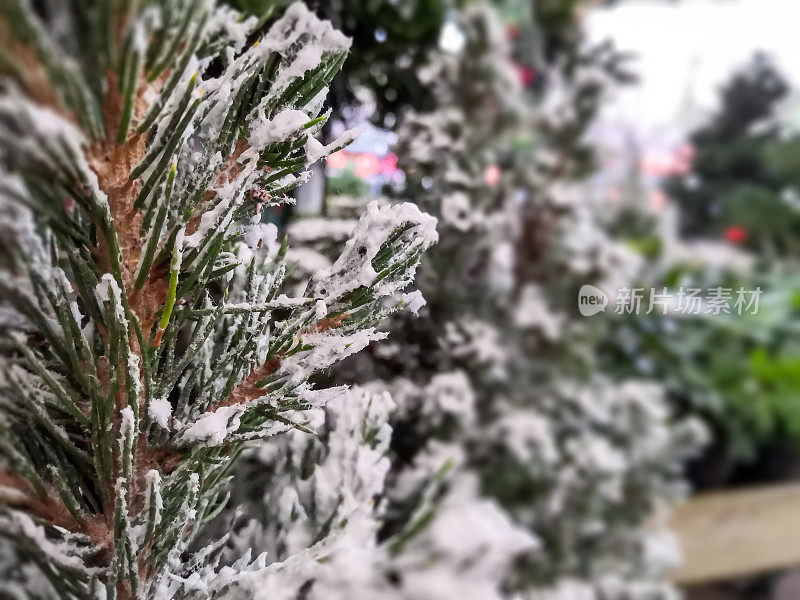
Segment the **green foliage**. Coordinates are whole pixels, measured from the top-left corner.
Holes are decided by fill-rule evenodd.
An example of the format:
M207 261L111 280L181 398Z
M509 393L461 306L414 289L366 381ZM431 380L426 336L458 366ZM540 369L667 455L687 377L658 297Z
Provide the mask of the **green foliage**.
M752 281L728 280L720 284L724 287L754 289L759 285L764 291L757 314L677 316L666 317L658 315L621 317L614 331L615 347L605 354L605 368L652 377L664 383L682 410L701 415L715 426L722 442L735 460L747 462L768 442L785 441L800 449L800 379L796 370L800 360L800 310L796 301L800 283L784 274ZM682 277L674 274L673 285Z
M326 179L326 195L343 195L355 198L363 198L367 196L370 190L369 184L362 178L356 175L352 169L347 169L335 176L328 176Z
M687 236L722 238L728 227L744 228L747 237L742 242L746 248L776 256L793 256L798 249L797 240L800 233L800 205L796 199L799 182L796 167L800 154L800 143L796 134L781 135L777 112L780 102L787 98L788 86L780 72L764 56L756 55L747 66L733 76L722 92L722 107L712 121L693 134L694 159L691 172L687 176L674 177L667 182L666 191L681 206L681 229Z

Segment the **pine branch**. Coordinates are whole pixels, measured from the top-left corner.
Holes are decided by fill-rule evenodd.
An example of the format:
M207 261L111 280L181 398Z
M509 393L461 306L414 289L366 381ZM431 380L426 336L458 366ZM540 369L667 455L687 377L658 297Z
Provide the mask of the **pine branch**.
M326 88L345 60L350 42L296 3L254 43L257 22L203 0L136 3L110 0L75 1L67 15L90 26L70 30L75 39L64 39L64 27L47 21L51 14L22 0L0 2L0 31L11 40L0 59L0 71L7 79L0 92L0 296L3 375L0 379L0 401L5 409L0 425L0 484L12 491L15 507L0 507L0 535L9 535L22 551L51 548L55 535L67 535L65 559L46 554L34 559L47 574L55 594L64 598L151 598L164 578L187 575L179 558L203 523L224 507L229 468L248 441L294 429L306 431L301 414L315 399L308 378L382 336L374 328L382 317L403 305L400 290L410 284L421 252L435 241L434 220L412 207L370 208L332 272L317 274L306 297L292 299L283 293L285 249L258 218L258 202L276 200L304 180L298 171L352 140L350 133L326 148L314 139L328 116L319 114Z

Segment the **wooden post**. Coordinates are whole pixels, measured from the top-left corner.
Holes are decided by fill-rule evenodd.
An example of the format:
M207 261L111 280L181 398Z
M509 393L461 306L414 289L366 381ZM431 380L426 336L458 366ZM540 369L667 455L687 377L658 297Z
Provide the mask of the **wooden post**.
M800 565L800 484L794 484L715 493L698 496L679 506L670 519L670 527L677 533L684 555L684 566L672 576L678 584L693 584L770 571Z

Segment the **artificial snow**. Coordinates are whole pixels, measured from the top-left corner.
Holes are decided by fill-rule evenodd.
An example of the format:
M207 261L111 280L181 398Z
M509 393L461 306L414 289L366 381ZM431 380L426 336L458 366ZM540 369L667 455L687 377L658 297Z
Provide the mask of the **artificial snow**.
M173 406L166 398L155 398L148 403L148 414L152 421L159 425L162 429L169 430L172 417Z
M240 405L220 407L204 414L193 423L187 427L180 437L181 442L189 444L197 444L215 446L222 444L230 433L234 433L239 427L241 417L245 409Z

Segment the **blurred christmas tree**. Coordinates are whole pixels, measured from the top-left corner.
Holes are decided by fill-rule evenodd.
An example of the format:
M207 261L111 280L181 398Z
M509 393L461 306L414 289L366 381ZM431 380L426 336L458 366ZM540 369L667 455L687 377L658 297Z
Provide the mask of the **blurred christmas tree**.
M603 319L585 320L571 302L582 284L612 281L636 273L637 257L603 230L602 210L586 181L596 162L585 136L610 88L628 78L624 57L609 46L586 47L573 13L573 45L554 53L553 63L541 62L538 89L528 90L514 61L517 51L492 6L475 3L451 16L453 43L430 49L425 66L414 73L426 87L426 102L401 114L397 151L407 184L398 197L410 198L439 218L440 245L426 258L418 281L426 303L415 303L421 318L393 320L389 342L336 369L336 380L388 388L398 408L391 420L390 467L383 492L381 542L397 551L394 576L397 593L404 598L419 580L420 547L445 548L446 564L458 570L441 573L443 587L462 577L486 590L480 598L504 597L512 590L524 598L625 598L637 594L667 599L672 592L661 576L673 558L667 536L649 535L641 526L652 512L681 493L680 464L697 447L694 427L672 419L657 386L608 378L597 372L594 344ZM491 573L478 573L479 563L458 558L475 544L494 548L495 539L476 517L466 542L451 540L441 526L453 505L486 506L500 516L498 530L509 536L509 552ZM294 254L299 270L315 271L348 226L347 213L358 201L336 199L337 219L303 219L289 227L289 236L304 242L303 254ZM531 539L536 547L516 543Z
M747 65L734 75L722 90L720 109L711 121L692 135L693 160L690 172L667 181L665 188L669 196L677 202L681 210L681 233L687 236L723 239L765 255L776 256L792 256L797 253L800 230L800 177L795 166L800 155L800 137L781 122L781 103L788 97L788 85L776 66L765 55L756 55Z

